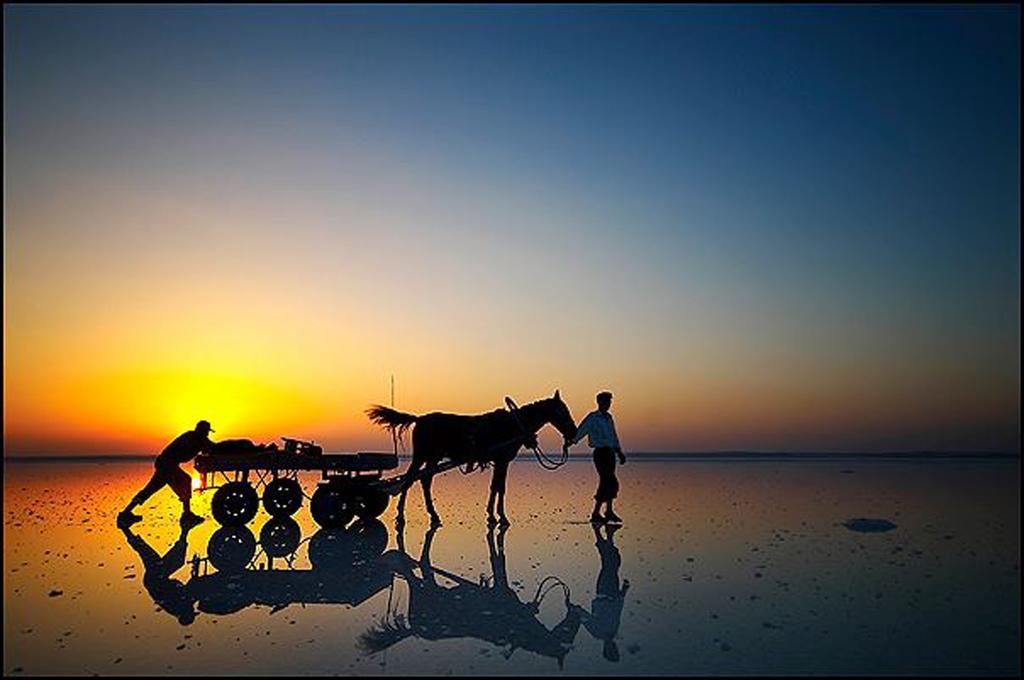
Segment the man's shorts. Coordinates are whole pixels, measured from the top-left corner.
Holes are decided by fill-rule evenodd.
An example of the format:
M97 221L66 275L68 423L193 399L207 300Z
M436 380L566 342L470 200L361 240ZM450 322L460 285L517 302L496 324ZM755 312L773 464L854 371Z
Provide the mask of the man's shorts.
M162 463L158 460L154 466L154 471L150 480L136 496L136 501L141 504L165 485L169 485L181 501L184 502L190 499L192 490L192 477L175 464Z

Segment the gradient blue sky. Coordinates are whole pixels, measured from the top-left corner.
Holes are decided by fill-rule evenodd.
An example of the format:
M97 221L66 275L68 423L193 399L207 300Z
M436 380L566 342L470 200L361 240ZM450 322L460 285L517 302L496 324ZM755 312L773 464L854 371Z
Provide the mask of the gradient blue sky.
M354 405L381 398L360 388L395 370L413 410L493 408L507 391L528 397L570 387L577 416L589 409L592 392L612 386L638 446L649 450L983 448L1020 449L1019 8L1013 6L463 7L71 7L5 6L6 301L5 410L19 428L4 435L27 448L75 449L75 428L51 440L36 433L50 400L42 386L118 384L117 395L139 394L124 373L197 354L217 363L223 335L201 341L154 327L158 317L198 315L206 325L269 324L271 318L331 319L315 341L275 338L248 354L254 366L284 360L294 381L351 380L345 401L333 403L326 384L316 398L321 409L353 424L328 431L340 447L369 441ZM69 345L99 343L166 348L80 375L89 353L54 369ZM223 273L225 262L290 272L275 286ZM161 290L181 277L190 279L189 296ZM359 359L348 364L328 347L333 339ZM296 425L326 428L327 417ZM153 320L125 311L153 309Z

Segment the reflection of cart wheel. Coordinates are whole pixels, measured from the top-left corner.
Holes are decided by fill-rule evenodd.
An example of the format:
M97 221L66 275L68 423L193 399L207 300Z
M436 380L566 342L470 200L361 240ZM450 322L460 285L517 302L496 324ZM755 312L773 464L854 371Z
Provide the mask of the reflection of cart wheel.
M245 526L238 526L232 527L224 526L214 532L210 539L207 552L209 561L218 571L227 573L243 571L255 555L256 547L256 541L251 531Z
M344 527L354 516L354 505L351 494L347 489L335 484L323 484L318 487L311 499L310 510L314 520L323 528L337 528Z
M353 542L353 535L349 530L338 528L332 529L324 528L315 533L309 541L309 559L313 569L350 568L352 564Z
M366 489L360 493L356 510L357 515L364 520L371 520L380 516L387 508L390 500L388 495L382 491L375 489Z
M273 481L268 484L263 494L263 506L272 517L285 517L293 515L301 506L303 497L301 487L295 479L280 478Z
M353 555L356 560L363 562L369 562L379 557L387 547L388 541L388 534L387 529L383 523L375 519L358 521L350 527L354 540Z
M276 517L265 523L260 532L260 544L269 557L284 557L293 553L298 547L301 537L300 527L296 521L289 517Z
M258 497L256 491L247 482L239 481L235 481L225 484L216 491L212 500L212 512L215 518L223 526L238 526L246 524L254 517L258 509Z

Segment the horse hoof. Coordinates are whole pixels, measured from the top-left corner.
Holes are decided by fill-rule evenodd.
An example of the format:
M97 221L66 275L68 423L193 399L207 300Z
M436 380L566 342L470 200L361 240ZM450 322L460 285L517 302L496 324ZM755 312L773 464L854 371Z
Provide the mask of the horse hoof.
M441 517L437 516L433 516L431 517L431 521L430 523L431 527L438 527L442 525Z
M502 517L499 522L498 525L501 527L509 527L511 523L510 522L506 517Z
M496 518L492 516L488 516L487 521L487 525L490 527L496 526L498 522Z

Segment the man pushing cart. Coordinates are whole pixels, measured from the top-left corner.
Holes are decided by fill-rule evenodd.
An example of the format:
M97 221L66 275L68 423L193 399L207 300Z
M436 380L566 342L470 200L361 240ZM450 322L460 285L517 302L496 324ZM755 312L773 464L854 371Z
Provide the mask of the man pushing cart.
M170 486L182 503L183 511L180 521L182 525L193 525L202 522L203 518L191 511L192 477L178 466L192 459L201 452L212 450L214 445L209 438L209 434L214 431L208 421L200 419L194 430L188 431L180 435L164 448L154 462L154 471L150 480L131 500L127 506L117 516L118 523L124 527L141 520L142 516L132 513L133 509L147 500L165 485Z

